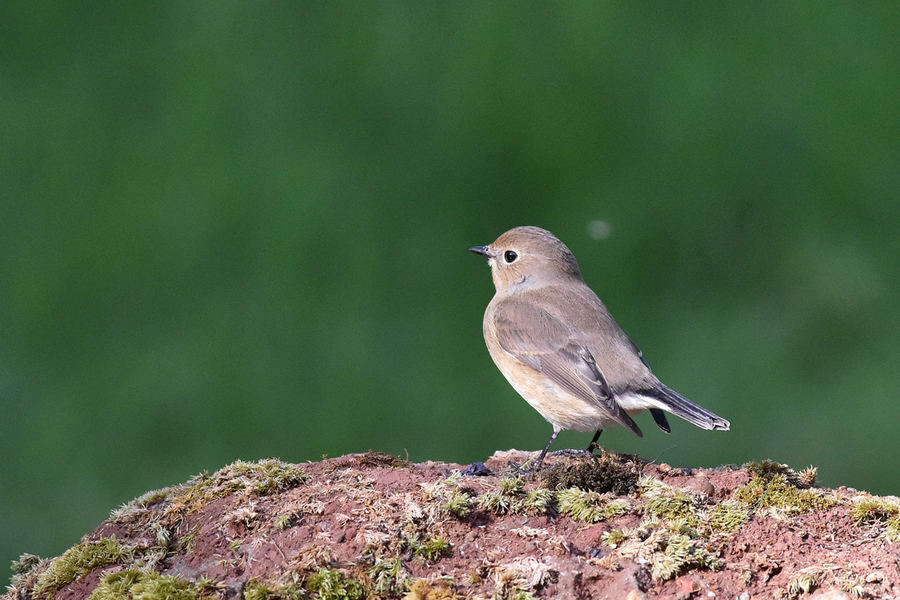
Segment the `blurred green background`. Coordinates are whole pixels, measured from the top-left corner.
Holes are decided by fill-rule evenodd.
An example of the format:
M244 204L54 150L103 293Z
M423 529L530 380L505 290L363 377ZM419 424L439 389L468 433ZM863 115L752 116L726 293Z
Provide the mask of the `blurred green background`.
M578 256L585 275L665 383L732 421L732 432L704 432L676 419L668 437L643 416L644 440L620 429L603 435L607 447L682 466L711 466L770 458L800 468L816 464L823 483L897 495L900 337L900 13L893 2L695 3L568 2L544 3L53 2L9 0L0 5L0 428L0 563L26 552L56 556L130 498L231 462L274 456L297 462L373 449L424 460L470 463L503 448L540 449L552 428L511 389L487 356L480 321L494 290L484 260L466 251L517 225L539 225L556 233ZM555 447L584 447L591 436L568 432Z

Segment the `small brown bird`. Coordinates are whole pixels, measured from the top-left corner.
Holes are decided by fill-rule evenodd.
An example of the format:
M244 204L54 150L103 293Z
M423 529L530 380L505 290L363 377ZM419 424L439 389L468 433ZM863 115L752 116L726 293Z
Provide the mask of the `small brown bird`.
M631 417L647 408L659 427L666 433L671 432L664 411L674 414L703 429L728 431L730 423L665 386L651 371L638 348L616 323L606 307L584 281L578 263L569 249L549 231L535 227L518 227L503 234L492 244L469 249L488 258L496 293L486 310L483 325L484 335L491 357L515 390L553 426L553 434L531 469L539 468L560 430L597 431L587 451L592 452L603 429L611 425L622 425L641 437L643 433Z

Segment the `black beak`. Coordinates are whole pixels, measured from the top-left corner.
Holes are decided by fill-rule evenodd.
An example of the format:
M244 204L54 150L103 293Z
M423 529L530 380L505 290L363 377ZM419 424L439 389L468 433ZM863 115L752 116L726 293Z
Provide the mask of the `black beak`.
M471 247L469 250L475 253L483 256L487 256L489 255L487 246L474 246L476 247Z

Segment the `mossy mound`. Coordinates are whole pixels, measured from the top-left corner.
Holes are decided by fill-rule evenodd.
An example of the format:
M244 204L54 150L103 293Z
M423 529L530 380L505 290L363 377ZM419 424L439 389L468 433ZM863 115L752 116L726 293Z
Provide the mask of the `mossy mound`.
M762 597L795 597L817 588L833 588L871 597L892 597L900 577L900 501L851 491L816 489L814 468L799 473L772 461L708 470L675 469L609 453L594 457L553 457L539 474L525 475L509 467L509 454L498 455L466 477L464 466L441 463L414 464L383 454L367 452L298 466L271 459L252 463L240 462L171 487L149 492L113 511L109 519L63 555L49 560L26 554L13 565L15 576L4 600L50 599L139 600L176 599L316 600L497 598L584 597L600 594L623 597L634 591L651 598L707 590L720 597L735 597L745 592Z

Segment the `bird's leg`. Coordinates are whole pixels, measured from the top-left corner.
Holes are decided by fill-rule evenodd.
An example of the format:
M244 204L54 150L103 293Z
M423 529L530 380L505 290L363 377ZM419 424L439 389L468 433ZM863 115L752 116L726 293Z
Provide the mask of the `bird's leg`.
M560 431L560 429L554 427L554 431L538 458L533 464L526 469L518 469L524 473L530 473L539 469L548 452L549 449Z
M593 451L600 446L596 443L603 430L598 429L586 450L574 449L568 449L558 450L550 453L550 456L593 456Z

